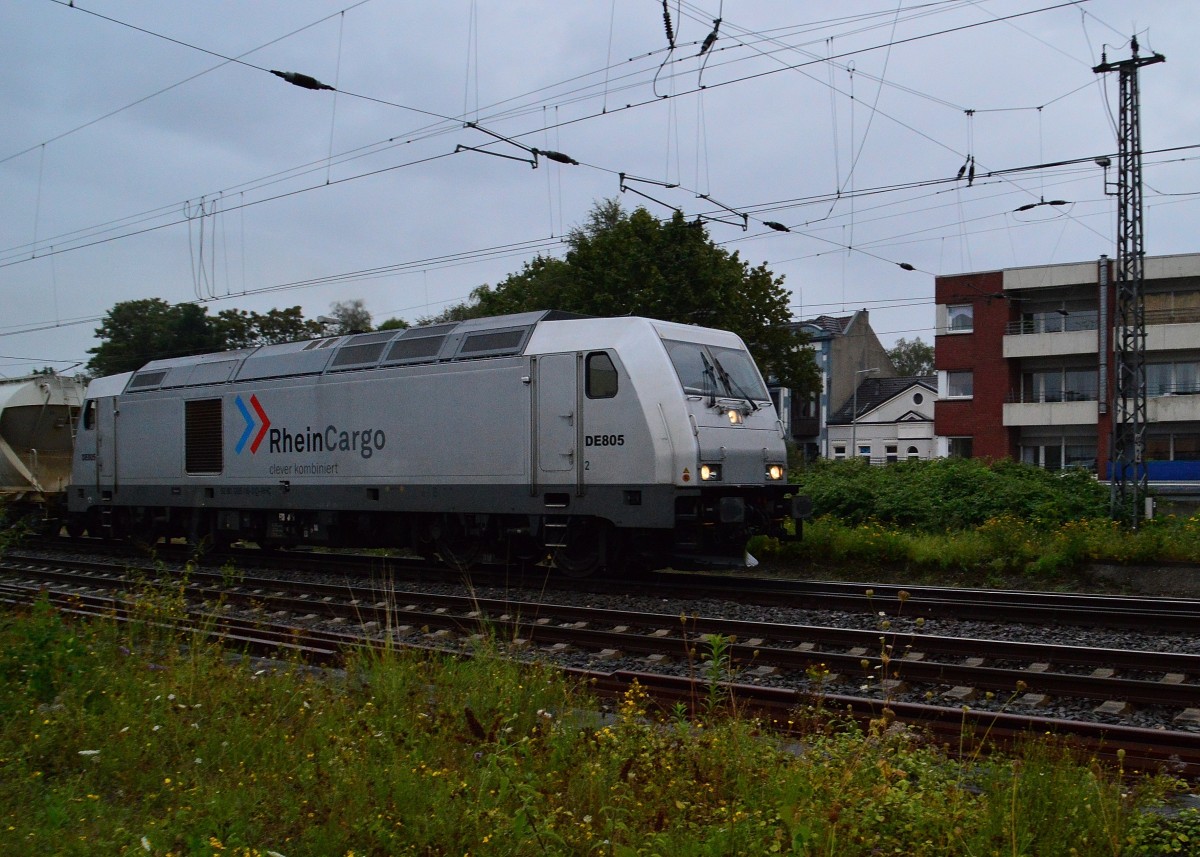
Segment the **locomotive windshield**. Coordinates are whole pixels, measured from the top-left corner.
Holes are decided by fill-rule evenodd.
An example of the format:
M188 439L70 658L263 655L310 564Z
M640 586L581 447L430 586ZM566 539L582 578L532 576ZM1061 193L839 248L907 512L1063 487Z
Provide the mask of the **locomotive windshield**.
M744 350L665 339L664 344L686 394L728 397L743 399L753 404L770 398L750 354Z

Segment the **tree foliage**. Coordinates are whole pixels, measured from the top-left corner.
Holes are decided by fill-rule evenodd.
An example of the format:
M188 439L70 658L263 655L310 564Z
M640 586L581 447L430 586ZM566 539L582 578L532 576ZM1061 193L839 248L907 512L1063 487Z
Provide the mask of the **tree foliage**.
M363 300L359 298L335 302L331 305L330 316L336 320L336 333L340 335L367 332L372 330L372 317Z
M538 310L554 309L596 316L635 315L730 330L742 336L764 374L806 396L818 388L819 376L811 353L785 325L792 319L782 277L776 277L763 265L752 267L733 254L713 244L703 225L686 221L680 213L662 223L642 208L627 214L616 199L597 203L583 226L573 229L567 237L568 251L563 259L538 257L494 287L483 285L474 290L468 302L451 306L433 321L444 321Z
M239 348L278 343L319 336L321 332L321 326L318 322L304 319L300 306L294 306L283 309L273 309L264 314L233 309L221 311L212 321L224 348Z
M153 298L116 303L107 313L95 333L100 343L88 351L92 356L87 368L96 375L107 375L136 370L151 360L211 352L309 338L320 334L320 325L313 321L306 321L299 306L272 310L264 314L239 310L224 310L214 317L208 315L206 308L195 304L170 305L162 299Z
M934 348L918 337L910 342L903 338L898 339L894 347L887 352L900 377L911 377L926 376L934 374Z
M397 317L391 317L380 323L375 329L379 331L406 329L410 327L409 323L404 319Z

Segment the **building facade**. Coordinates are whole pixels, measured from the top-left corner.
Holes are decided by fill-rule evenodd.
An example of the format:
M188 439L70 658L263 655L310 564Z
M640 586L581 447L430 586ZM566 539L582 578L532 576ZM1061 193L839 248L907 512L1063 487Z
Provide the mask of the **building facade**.
M1112 261L1105 257L1089 262L940 276L935 281L936 314L935 355L939 399L935 422L940 455L992 458L1010 457L1050 469L1085 467L1104 479L1108 477L1112 443L1113 348L1116 299ZM1152 481L1200 480L1200 254L1146 258L1144 267L1147 409L1145 460Z
M821 391L809 400L791 395L789 390L771 387L775 403L784 420L786 436L802 450L806 458L830 457L828 418L849 401L856 387L869 372L870 377L885 378L895 377L896 371L886 350L871 327L868 310L863 309L846 316L837 317L825 315L791 324L793 331L807 338L821 376Z
M904 460L934 458L938 449L933 427L937 392L936 376L921 377L869 378L862 381L856 393L830 417L828 422L829 458L840 459L856 456L874 464L889 464Z

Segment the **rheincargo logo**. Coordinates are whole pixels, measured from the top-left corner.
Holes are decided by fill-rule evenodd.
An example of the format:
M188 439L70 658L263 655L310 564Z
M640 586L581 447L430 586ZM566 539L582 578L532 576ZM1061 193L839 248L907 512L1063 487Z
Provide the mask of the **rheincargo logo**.
M245 428L236 445L235 452L240 455L248 444L251 454L256 454L266 438L268 453L284 453L353 452L365 459L371 458L374 452L382 450L386 444L386 433L382 430L369 427L357 430L345 430L331 423L323 430L314 430L310 425L301 430L291 431L287 428L272 427L272 423L255 394L249 396L249 407L240 394L235 398L235 402L245 422Z
M258 400L256 395L252 394L249 401L257 417L253 416L240 395L236 397L235 402L245 421L246 426L235 448L236 454L241 454L257 425L258 431L250 445L250 453L255 454L271 426L271 422Z
M314 431L310 426L301 431L291 432L284 428L271 428L269 435L269 451L274 453L356 452L364 459L369 459L375 451L381 451L387 442L384 430L370 428L348 431L330 423L323 431Z

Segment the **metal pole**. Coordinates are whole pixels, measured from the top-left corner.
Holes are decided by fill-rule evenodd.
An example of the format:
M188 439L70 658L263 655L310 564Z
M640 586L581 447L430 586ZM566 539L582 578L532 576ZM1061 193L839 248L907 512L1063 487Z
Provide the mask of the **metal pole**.
M854 385L852 411L852 433L851 454L856 460L859 456L856 434L858 411L857 404L858 398L859 376L879 371L878 366L864 369L857 370L855 374Z
M1148 492L1148 477L1144 462L1147 409L1145 377L1146 332L1143 285L1144 277L1144 243L1142 209L1142 158L1140 134L1140 97L1138 89L1138 69L1142 66L1165 61L1161 53L1140 58L1138 41L1134 37L1131 41L1132 59L1111 63L1103 56L1102 63L1093 69L1095 73L1119 72L1120 94L1118 172L1118 233L1116 265L1116 294L1114 350L1115 384L1112 415L1113 429L1112 517L1136 529L1143 512L1140 507Z

